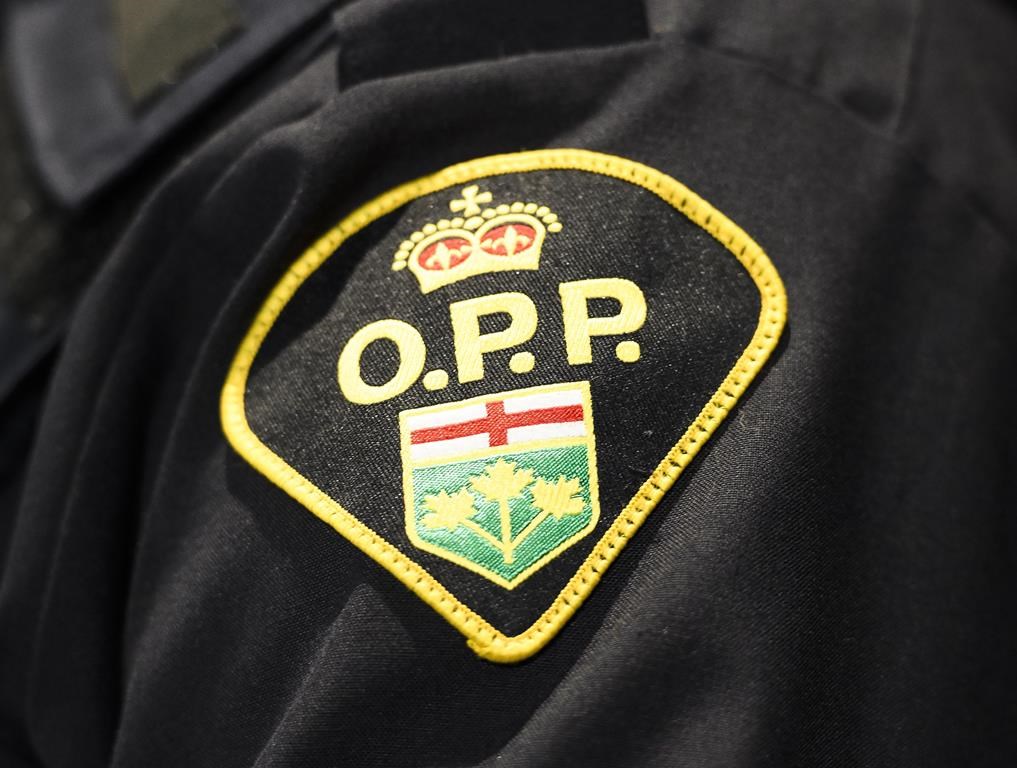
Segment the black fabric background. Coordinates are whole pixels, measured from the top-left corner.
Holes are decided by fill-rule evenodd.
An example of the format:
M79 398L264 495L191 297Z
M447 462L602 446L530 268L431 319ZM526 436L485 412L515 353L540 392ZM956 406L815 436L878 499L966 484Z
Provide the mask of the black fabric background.
M199 148L148 201L78 309L48 394L16 517L0 590L0 720L7 763L52 766L586 766L1012 766L1017 758L1014 412L1007 397L1017 366L1013 58L1012 6L989 1L963 6L930 0L885 6L906 18L888 44L900 55L859 58L887 105L842 98L824 66L806 73L765 45L712 44L740 7L724 4L697 26L618 46L489 59L416 72L413 29L388 28L402 69L340 89L335 52L325 54ZM505 667L478 660L437 614L232 453L218 428L218 395L231 355L261 301L288 264L344 211L409 178L470 157L547 146L578 146L627 156L675 176L738 222L768 251L788 287L790 320L776 357L557 640L525 664ZM777 3L771 21L821 62L868 45L850 15L794 16ZM508 103L528 118L505 124L490 119ZM882 6L862 4L858 16L879 19Z
M490 177L475 181L494 195L493 205L521 200L549 206L563 223L563 231L545 236L539 270L477 276L423 295L411 271L392 272L392 256L413 231L450 215L447 202L458 197L459 187L432 194L384 217L345 244L305 282L274 324L251 370L245 407L253 432L300 473L429 572L488 621L511 636L525 630L545 612L603 534L716 391L756 331L760 308L759 291L742 264L712 237L655 195L626 182L578 171L546 171ZM600 519L592 532L510 592L482 577L414 546L405 533L399 411L533 386L589 379L599 468ZM336 382L336 361L345 342L365 324L390 317L408 322L420 331L429 349L425 370L440 368L450 373L450 386L431 394L419 383L399 396L370 406L347 404ZM457 381L448 306L453 301L515 290L533 299L540 319L534 339L522 347L486 355L484 379L460 385ZM593 363L575 367L567 363L558 284L563 281L619 276L639 284L647 302L647 321L636 334L592 339ZM365 355L363 361L369 381L387 382L395 369L394 355ZM511 374L507 364L514 351L526 348L536 356L535 370L525 375ZM613 348L623 338L639 340L642 357L634 364L621 363ZM590 303L591 314L617 314L617 302ZM487 318L494 328L505 326L505 316Z

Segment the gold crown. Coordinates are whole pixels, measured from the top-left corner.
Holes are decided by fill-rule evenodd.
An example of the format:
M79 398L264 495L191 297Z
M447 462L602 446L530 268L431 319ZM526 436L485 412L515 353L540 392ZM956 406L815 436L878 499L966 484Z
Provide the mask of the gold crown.
M392 270L401 270L408 267L418 280L423 294L444 286L477 275L501 271L538 269L542 245L547 232L555 233L561 230L562 225L548 207L530 202L516 202L483 208L483 204L492 203L492 194L472 184L461 191L462 197L451 201L449 210L461 216L426 224L401 244L394 257Z

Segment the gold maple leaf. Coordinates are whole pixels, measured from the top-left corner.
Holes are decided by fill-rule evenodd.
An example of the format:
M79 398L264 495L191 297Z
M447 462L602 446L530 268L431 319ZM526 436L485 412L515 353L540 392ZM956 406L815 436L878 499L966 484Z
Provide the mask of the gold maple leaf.
M533 480L532 470L524 469L517 470L515 462L507 462L499 458L496 463L485 468L483 475L471 477L470 482L474 489L491 501L504 503L520 494Z
M463 488L450 495L444 489L437 494L424 497L423 506L430 512L420 520L425 526L432 529L443 528L450 530L454 530L476 512L474 496L467 489Z
M535 507L554 516L557 521L566 516L581 514L585 506L585 500L579 495L581 484L578 478L567 479L562 475L554 482L548 482L539 477L531 490Z

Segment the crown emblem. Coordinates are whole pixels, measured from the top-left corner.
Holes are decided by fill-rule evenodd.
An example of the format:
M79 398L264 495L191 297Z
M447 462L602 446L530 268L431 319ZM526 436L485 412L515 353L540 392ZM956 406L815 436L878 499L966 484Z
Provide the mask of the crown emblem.
M461 190L461 197L450 202L449 208L456 217L426 224L401 244L394 257L392 270L401 270L408 267L418 280L423 294L444 286L474 276L491 272L538 269L542 245L547 233L557 233L563 226L547 206L531 202L518 202L481 207L492 202L492 194L472 185Z

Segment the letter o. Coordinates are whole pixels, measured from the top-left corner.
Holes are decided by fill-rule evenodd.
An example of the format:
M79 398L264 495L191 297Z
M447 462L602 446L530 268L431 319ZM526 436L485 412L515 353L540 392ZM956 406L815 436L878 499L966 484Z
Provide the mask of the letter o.
M348 341L338 358L338 383L341 391L348 401L359 404L373 404L387 400L404 392L417 381L423 370L426 358L426 345L421 335L413 326L398 320L386 319L371 323L357 331ZM371 385L363 380L361 368L361 357L369 345L383 339L388 339L396 345L399 357L398 369L389 381L381 385Z

